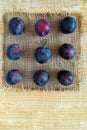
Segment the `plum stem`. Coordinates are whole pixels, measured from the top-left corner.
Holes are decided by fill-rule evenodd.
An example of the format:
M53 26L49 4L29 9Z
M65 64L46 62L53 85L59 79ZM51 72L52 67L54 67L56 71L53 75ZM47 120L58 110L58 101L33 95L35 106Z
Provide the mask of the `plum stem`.
M45 39L41 41L41 43L44 47L46 45L47 41L47 39Z
M47 39L43 39L40 43L36 42L34 43L41 44L43 46L45 46L47 42Z

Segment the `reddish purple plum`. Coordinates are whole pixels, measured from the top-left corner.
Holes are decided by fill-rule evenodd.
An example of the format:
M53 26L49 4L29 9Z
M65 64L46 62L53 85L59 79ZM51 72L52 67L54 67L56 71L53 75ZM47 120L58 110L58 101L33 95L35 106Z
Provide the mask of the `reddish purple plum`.
M36 34L42 37L45 37L47 34L48 36L48 34L50 31L51 27L50 22L44 19L39 19L35 24L35 30Z
M72 60L75 56L76 54L76 50L73 46L73 45L66 43L64 43L59 49L59 53L61 57L68 60Z

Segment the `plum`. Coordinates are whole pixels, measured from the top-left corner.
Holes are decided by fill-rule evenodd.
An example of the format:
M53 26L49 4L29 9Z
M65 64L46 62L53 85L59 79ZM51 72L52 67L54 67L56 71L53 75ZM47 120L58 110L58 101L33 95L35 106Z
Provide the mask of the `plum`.
M47 72L43 70L39 70L36 72L35 73L33 76L33 79L35 83L39 86L43 86L47 84L49 80L49 76L48 72Z
M9 22L9 28L10 32L14 35L19 35L23 34L25 26L25 25L22 19L18 17L13 17Z
M11 60L17 60L21 58L23 54L23 50L21 46L18 44L14 44L10 45L7 49L6 53L7 57Z
M74 80L74 77L70 71L66 70L60 70L62 71L58 72L57 78L60 83L65 86L68 86L72 84Z
M76 27L76 21L73 17L69 16L68 16L64 18L63 18L60 23L60 28L62 32L66 34L73 33L75 31Z
M69 60L71 60L75 57L76 53L76 50L73 46L73 45L66 43L65 42L62 46L61 45L58 51L58 52L62 58Z
M40 46L42 47L38 47L35 51L35 58L37 62L41 64L46 63L48 63L51 59L52 54L50 49L45 46Z
M48 34L50 31L51 27L50 22L44 19L39 19L35 24L35 30L36 34L42 37L45 37L47 34L48 36Z
M15 69L11 70L9 70L6 76L6 82L10 85L15 85L20 82L21 82L23 78L21 72L19 70Z

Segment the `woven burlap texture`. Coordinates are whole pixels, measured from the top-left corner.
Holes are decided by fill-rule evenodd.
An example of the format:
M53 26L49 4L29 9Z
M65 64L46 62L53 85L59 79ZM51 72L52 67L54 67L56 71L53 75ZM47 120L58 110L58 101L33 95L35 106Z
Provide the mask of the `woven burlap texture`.
M72 88L76 90L79 88L78 81L78 68L80 53L80 17L78 14L56 13L41 13L43 14L37 13L23 13L16 12L12 13L6 13L4 17L4 53L3 58L5 65L4 63L3 85L9 87L5 80L5 76L9 70L13 69L17 69L21 71L23 76L23 81L16 85L13 86L15 87L33 89L55 90L63 89L67 89L62 85L61 85L57 79L57 73L61 70L67 70L71 71L74 76L75 77L74 82L68 89L73 90L72 89ZM41 46L40 45L35 43L37 42L39 43L40 41L44 39L44 38L37 36L37 34L35 32L35 26L34 26L37 20L41 18L44 18L49 20L51 24L51 31L48 36L44 37L47 39L47 43L46 46L50 48L52 52L52 57L50 62L46 64L40 64L35 60L34 53L37 47ZM69 15L73 16L76 20L77 24L77 27L74 33L70 34L64 34L60 31L59 26L60 21L66 16L67 16ZM10 33L8 24L10 19L16 16L22 18L25 24L25 32L22 34L24 35L16 36L15 36ZM58 53L58 51L59 47L64 43L69 43L73 45L76 49L77 53L76 57L72 60L66 60L60 57ZM21 59L14 61L9 60L6 55L6 51L8 46L15 43L20 44L23 48L23 56ZM33 75L37 70L41 70L40 69L46 70L49 74L50 75L50 79L48 84L42 88L38 87L34 82L33 79Z

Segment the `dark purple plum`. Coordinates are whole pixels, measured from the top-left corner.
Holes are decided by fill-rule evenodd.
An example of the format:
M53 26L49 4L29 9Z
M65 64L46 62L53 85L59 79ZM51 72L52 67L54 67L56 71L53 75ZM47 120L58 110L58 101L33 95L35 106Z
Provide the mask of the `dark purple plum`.
M10 32L14 35L19 35L23 34L25 26L25 25L22 19L18 17L13 17L9 22L9 28Z
M60 23L60 28L62 32L66 34L73 33L75 31L76 27L76 22L74 18L70 16L66 16L68 17L63 18Z
M74 79L74 77L70 71L64 70L62 70L58 73L57 78L58 80L62 85L67 86L71 85L73 83Z
M21 82L23 78L22 79L22 75L20 71L15 69L11 70L9 70L6 76L6 82L10 85L15 85L20 82Z
M41 70L37 71L33 76L33 79L35 83L39 86L45 86L47 84L49 80L49 76L48 72L47 72L43 70Z
M23 54L23 50L21 46L18 44L14 44L10 45L7 49L6 53L7 57L11 60L17 60L21 58Z
M40 46L42 47L38 47L35 51L35 58L37 62L41 64L46 63L48 63L51 59L52 54L50 49L45 46Z
M44 19L39 19L35 24L35 31L37 35L44 37L47 35L48 35L48 34L50 31L51 27L50 22Z
M66 43L62 45L59 49L59 53L61 57L68 60L72 60L74 58L76 54L76 50L73 46L73 45Z

